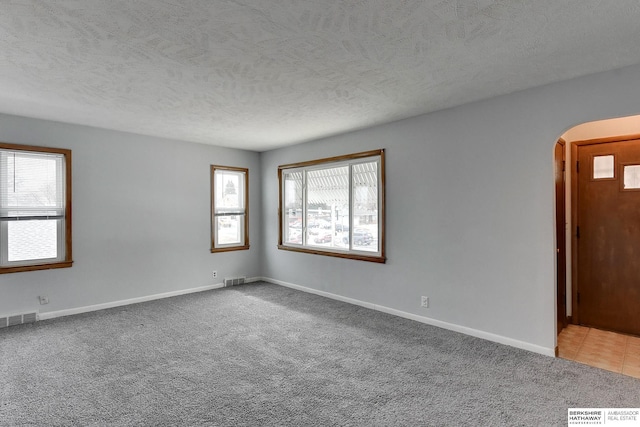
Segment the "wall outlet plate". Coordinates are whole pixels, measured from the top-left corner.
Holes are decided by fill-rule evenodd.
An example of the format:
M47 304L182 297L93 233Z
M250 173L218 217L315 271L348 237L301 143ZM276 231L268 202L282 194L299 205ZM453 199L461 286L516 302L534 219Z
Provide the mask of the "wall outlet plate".
M426 296L422 296L421 299L421 306L425 308L428 308L429 306L429 298Z
M44 305L49 303L49 298L46 296L39 296L39 299L40 305Z

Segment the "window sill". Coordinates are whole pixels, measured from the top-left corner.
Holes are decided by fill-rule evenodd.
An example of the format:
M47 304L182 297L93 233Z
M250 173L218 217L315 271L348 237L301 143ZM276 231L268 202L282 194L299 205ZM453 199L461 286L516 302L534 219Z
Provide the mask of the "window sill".
M28 271L33 271L50 269L67 268L72 267L73 261L65 261L61 262L53 263L34 265L28 265L8 267L0 267L0 274L21 272Z
M212 248L210 253L226 252L242 250L247 250L251 247L248 245L244 245L242 246L225 247L221 248Z
M370 262L379 263L386 263L386 257L382 256L374 255L366 255L358 253L335 252L323 250L319 250L307 248L299 247L294 247L280 244L277 249L311 254L328 256L341 258L346 259L350 259Z

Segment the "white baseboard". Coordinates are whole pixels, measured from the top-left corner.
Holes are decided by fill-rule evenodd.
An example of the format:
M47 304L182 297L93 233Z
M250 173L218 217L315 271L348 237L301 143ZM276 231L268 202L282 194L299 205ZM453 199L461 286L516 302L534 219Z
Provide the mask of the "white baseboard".
M208 285L200 287L180 290L129 299L75 308L41 313L37 316L39 320L44 320L89 312L139 303L176 296L199 292L201 292L224 287L224 283L217 283L219 284Z
M530 351L548 356L555 357L555 349L548 348L502 336L418 315L387 307L311 288L266 277L254 277L245 279L245 283L251 283L259 281L263 281L344 302L427 324L449 330L484 339L506 345ZM38 314L38 320L44 320L117 307L199 292L222 288L224 287L224 283L219 283L195 288L186 289L105 303L56 311L42 313Z
M111 308L123 306L166 298L193 293L222 288L224 287L224 282L200 287L187 289L151 295L129 299L75 308L48 312L38 314L38 320L43 320L101 310ZM250 283L265 280L259 276L245 279L245 283Z
M555 349L548 348L522 341L487 332L418 315L376 304L366 302L306 287L299 285L278 280L271 278L263 277L258 279L267 282L295 289L309 293L356 305L430 325L472 336L494 342L537 353L547 356L555 357Z

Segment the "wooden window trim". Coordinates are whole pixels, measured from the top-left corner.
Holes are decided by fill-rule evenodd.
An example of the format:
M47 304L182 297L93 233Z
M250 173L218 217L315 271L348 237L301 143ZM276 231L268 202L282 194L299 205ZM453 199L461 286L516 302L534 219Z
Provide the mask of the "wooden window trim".
M314 160L280 165L278 169L278 249L288 251L327 256L379 263L386 263L385 224L385 190L386 186L385 175L385 149L378 149L357 153L337 156ZM380 223L379 234L378 238L380 249L380 255L367 255L361 252L348 252L325 250L307 247L286 245L283 242L283 215L282 208L284 195L282 181L283 175L283 171L290 169L307 168L325 164L361 159L380 156L380 170L378 171L380 179L379 200L380 205L378 219Z
M65 259L61 261L46 263L17 266L0 267L0 274L42 270L50 269L67 268L71 267L73 263L72 252L72 150L66 149L17 144L12 144L0 142L0 149L45 153L60 154L65 157Z
M249 238L249 172L248 168L235 167L216 165L210 165L210 172L211 200L211 253L216 253L242 250L246 250L250 249ZM215 247L216 236L215 217L215 170L222 170L236 172L241 172L245 174L244 185L244 211L245 211L243 224L244 228L244 238L242 244L234 246Z

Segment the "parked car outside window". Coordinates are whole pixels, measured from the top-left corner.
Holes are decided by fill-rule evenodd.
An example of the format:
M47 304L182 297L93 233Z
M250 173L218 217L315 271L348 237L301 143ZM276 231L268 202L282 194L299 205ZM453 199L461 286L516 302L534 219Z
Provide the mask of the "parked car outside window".
M322 243L331 242L332 240L332 234L330 233L320 233L314 240L315 243Z
M373 240L373 236L368 230L364 229L355 229L353 233L353 244L357 246L370 245ZM343 242L348 245L349 242L349 236L343 237Z

